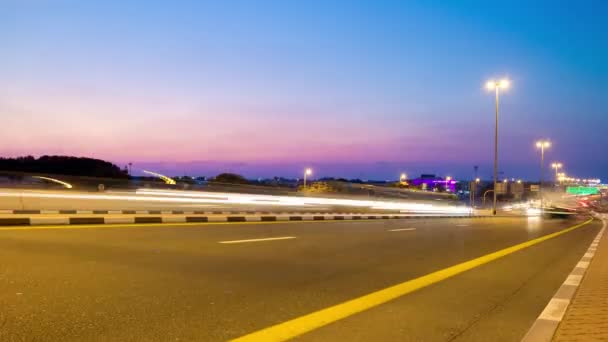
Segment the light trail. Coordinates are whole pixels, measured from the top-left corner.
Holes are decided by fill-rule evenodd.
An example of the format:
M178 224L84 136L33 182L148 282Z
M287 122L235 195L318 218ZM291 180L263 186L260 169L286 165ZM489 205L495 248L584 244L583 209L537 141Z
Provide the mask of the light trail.
M76 201L85 200L124 201L175 203L195 205L213 204L250 206L285 207L300 207L304 209L332 208L337 206L375 210L394 210L402 213L423 214L445 214L464 215L472 213L471 208L463 206L453 206L423 203L379 201L314 197L279 196L232 193L222 193L164 190L139 189L133 194L112 194L78 193L34 192L22 191L16 192L0 191L0 197L40 198L53 199L63 199Z
M144 173L157 177L163 180L166 184L171 185L176 185L176 181L168 177L158 173L150 171L144 170L143 171Z
M195 199L203 197L207 199L224 200L226 204L234 204L257 205L262 204L269 205L300 206L304 207L311 206L343 206L374 209L381 210L397 210L402 212L423 213L443 213L466 214L471 213L471 209L467 207L463 206L456 207L452 206L421 203L401 202L377 201L345 199L339 199L316 197L277 196L265 195L244 194L232 193L218 193L202 192L144 189L139 189L135 192L140 195L150 195L155 196L164 195L170 198L186 198Z
M73 188L73 186L69 183L56 179L48 177L38 176L32 176L32 178L35 178L49 181L60 184L69 189Z

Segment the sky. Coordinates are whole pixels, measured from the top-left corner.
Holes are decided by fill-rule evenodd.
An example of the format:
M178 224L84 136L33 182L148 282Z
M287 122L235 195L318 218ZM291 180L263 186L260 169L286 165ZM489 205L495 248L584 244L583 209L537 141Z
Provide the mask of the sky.
M0 0L0 156L60 154L100 158L122 165L132 161L135 174L146 168L172 175L213 175L223 171L239 172L248 177L299 176L305 167L313 167L315 177L328 176L373 179L396 179L402 171L413 177L422 172L471 179L474 165L479 165L479 176L489 179L492 173L494 126L494 94L483 88L487 79L508 77L513 85L500 96L499 169L506 178L539 179L540 156L533 143L543 137L554 143L546 154L546 162L561 161L568 175L608 179L608 95L608 29L603 16L608 10L606 1L357 1L134 1Z

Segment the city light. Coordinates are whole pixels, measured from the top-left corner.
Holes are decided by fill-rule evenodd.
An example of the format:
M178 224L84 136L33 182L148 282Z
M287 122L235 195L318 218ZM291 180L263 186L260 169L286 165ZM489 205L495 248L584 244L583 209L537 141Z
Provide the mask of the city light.
M490 80L486 82L486 88L489 90L493 90L497 88L504 89L506 89L510 87L510 81L507 79L503 79L499 80Z
M475 181L476 183L480 183L480 178L476 178Z
M547 148L551 146L551 143L549 141L543 140L541 140L536 142L536 147L539 148Z
M555 169L555 177L557 181L561 181L560 178L558 171L563 166L562 163L558 162L555 162L551 164L551 167Z
M303 185L304 188L306 188L307 176L313 175L312 174L312 169L310 168L306 168L304 172Z

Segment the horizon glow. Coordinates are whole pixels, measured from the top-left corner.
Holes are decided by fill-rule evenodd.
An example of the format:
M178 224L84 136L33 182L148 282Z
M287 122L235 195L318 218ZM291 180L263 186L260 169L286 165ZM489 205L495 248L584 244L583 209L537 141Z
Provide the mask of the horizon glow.
M538 1L534 7L513 3L474 2L465 4L413 1L404 2L364 1L345 5L320 1L292 4L277 1L224 3L180 2L180 6L142 1L7 1L0 9L0 34L5 52L0 58L0 113L3 117L0 156L43 155L71 155L98 158L166 174L212 174L234 170L251 177L300 176L304 167L314 167L315 177L398 178L401 172L473 177L473 165L480 165L480 177L490 176L493 153L494 96L484 88L486 80L508 78L511 82L509 90L500 94L499 167L507 178L538 178L538 158L533 143L545 136L554 143L545 158L564 162L568 173L607 178L608 161L586 152L591 146L599 152L608 148L602 127L608 127L608 66L607 29L598 13L606 13L608 4L597 0L570 6L556 6L549 0ZM495 13L501 13L501 24L496 26Z

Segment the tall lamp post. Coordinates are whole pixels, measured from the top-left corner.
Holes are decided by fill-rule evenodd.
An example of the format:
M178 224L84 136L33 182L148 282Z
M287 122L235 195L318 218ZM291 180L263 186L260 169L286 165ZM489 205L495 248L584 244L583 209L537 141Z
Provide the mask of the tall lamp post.
M560 172L562 173L558 173L558 177L559 185L563 185L561 184L566 180L566 176L564 172Z
M469 188L470 196L470 205L473 209L475 205L475 194L479 185L480 181L480 178L475 178L474 183L472 181L470 184L470 190Z
M541 140L536 142L537 149L538 148L540 148L541 152L540 174L539 192L540 200L540 206L541 212L544 208L543 204L544 200L543 201L542 188L543 182L544 160L544 152L545 148L549 148L551 144L550 143L549 141L545 140Z
M556 162L555 162L551 164L551 167L555 169L555 180L557 186L559 178L558 170L563 167L562 163Z
M499 105L499 89L507 89L510 85L510 81L507 79L497 80L491 80L486 83L486 88L489 90L495 90L495 130L494 163L493 180L494 186L494 190L496 191L497 182L498 155L498 127ZM493 215L496 215L497 193L498 192L494 191L493 194L493 210L492 208Z
M312 174L312 170L310 168L306 168L304 172L303 185L304 188L306 188L306 186L307 176L310 176Z

